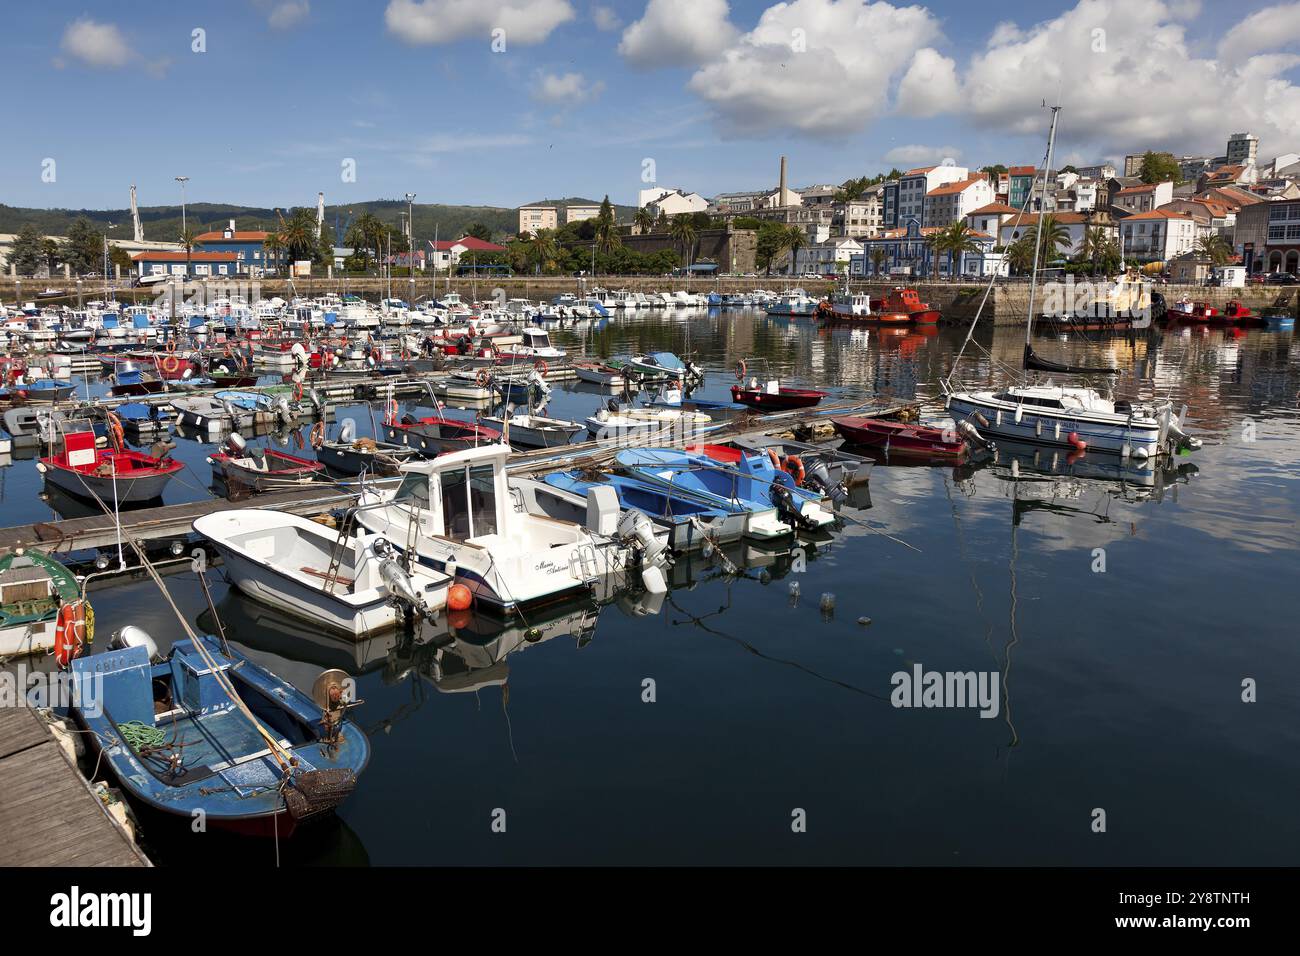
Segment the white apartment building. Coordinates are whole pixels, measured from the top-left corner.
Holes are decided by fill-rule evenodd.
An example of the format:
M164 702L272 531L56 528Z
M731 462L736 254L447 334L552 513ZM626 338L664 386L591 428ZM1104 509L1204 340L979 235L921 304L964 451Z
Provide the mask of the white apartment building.
M651 207L653 211L660 215L673 216L686 212L693 213L708 210L709 201L697 193L689 193L681 189L657 187L652 188L640 190L638 200L638 207Z
M960 167L946 162L940 165L916 168L905 173L899 182L897 223L902 223L908 218L914 218L919 222L924 222L926 197L932 191L943 185L969 179L969 170L965 167Z
M566 207L566 224L595 218L599 215L600 209L600 205L572 205Z
M811 273L822 275L845 273L849 270L851 256L863 255L863 243L851 238L839 237L812 243L798 251L797 259L788 251L773 263L774 271L789 275L793 267L798 274Z
M1162 209L1157 209L1128 217L1119 223L1125 256L1148 261L1168 261L1177 256L1194 251L1201 229L1191 215Z
M1157 209L1173 200L1173 183L1169 181L1158 183L1132 186L1121 188L1115 195L1113 205L1118 209L1133 213L1143 213Z
M963 219L974 210L992 203L996 198L993 186L986 176L979 176L948 183L932 189L925 197L924 208L923 228L942 227Z

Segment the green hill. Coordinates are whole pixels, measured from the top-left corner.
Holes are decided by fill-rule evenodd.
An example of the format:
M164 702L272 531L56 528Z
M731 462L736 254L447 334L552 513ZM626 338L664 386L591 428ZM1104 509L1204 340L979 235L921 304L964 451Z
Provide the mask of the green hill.
M412 209L416 239L457 238L473 223L481 223L492 231L495 240L514 236L519 225L516 208L415 203ZM105 209L43 209L16 207L0 204L0 233L14 233L27 223L34 223L45 235L64 235L71 221L84 215L113 239L131 239L133 230L129 208ZM237 228L246 230L274 228L278 222L276 209L207 203L195 203L186 205L186 219L189 225L200 230L220 230L233 218ZM325 221L340 240L349 223L360 213L368 211L386 223L396 226L407 210L405 199L382 199L339 205L326 205ZM176 241L181 231L181 206L142 206L139 211L146 240ZM597 205L599 201L571 198L543 202L555 205L584 204ZM635 211L633 207L615 206L619 220L628 219Z

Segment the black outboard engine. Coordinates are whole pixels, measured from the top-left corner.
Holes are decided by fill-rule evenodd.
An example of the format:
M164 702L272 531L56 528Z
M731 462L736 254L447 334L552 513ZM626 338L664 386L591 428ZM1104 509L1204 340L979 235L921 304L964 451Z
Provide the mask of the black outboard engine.
M779 517L793 528L809 528L814 526L812 522L803 516L790 490L780 483L772 483L770 493L770 499L777 511Z
M804 483L809 488L826 495L837 510L847 499L847 490L842 483L836 483L831 480L829 472L824 462L816 461L807 472Z

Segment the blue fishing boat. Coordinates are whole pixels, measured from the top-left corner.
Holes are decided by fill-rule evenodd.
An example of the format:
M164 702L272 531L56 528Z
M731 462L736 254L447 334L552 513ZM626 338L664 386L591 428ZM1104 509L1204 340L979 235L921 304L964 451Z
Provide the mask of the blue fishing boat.
M640 511L668 532L668 546L676 551L687 551L702 547L706 542L721 543L736 541L743 537L750 516L746 511L721 507L648 484L632 476L572 470L548 473L542 480L552 487L585 497L590 488L602 486L612 487L618 495L620 507L625 510L634 509Z
M50 378L41 378L29 383L17 386L17 391L25 396L28 402L51 402L60 401L71 397L75 389L74 383Z
M365 732L347 719L340 672L325 672L316 682L312 699L234 649L224 648L212 637L179 640L165 659L151 660L152 642L139 628L124 628L114 649L73 661L73 716L87 732L86 739L122 789L148 807L189 821L202 815L211 826L249 835L288 837L300 823L327 815L351 793L370 756Z
M751 517L745 533L753 537L773 537L789 533L796 528L811 530L834 523L834 515L821 507L822 496L799 486L788 473L774 467L761 456L743 456L737 464L721 463L705 455L694 454L671 448L639 448L620 451L614 460L618 469L644 481L718 506L748 511Z

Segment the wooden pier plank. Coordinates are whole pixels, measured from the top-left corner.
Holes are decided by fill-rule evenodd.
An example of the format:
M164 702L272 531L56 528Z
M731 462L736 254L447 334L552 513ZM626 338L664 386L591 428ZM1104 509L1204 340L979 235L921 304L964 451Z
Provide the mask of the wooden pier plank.
M150 865L141 852L115 823L53 737L41 717L31 709L20 707L0 711L0 836L0 866L135 866Z

